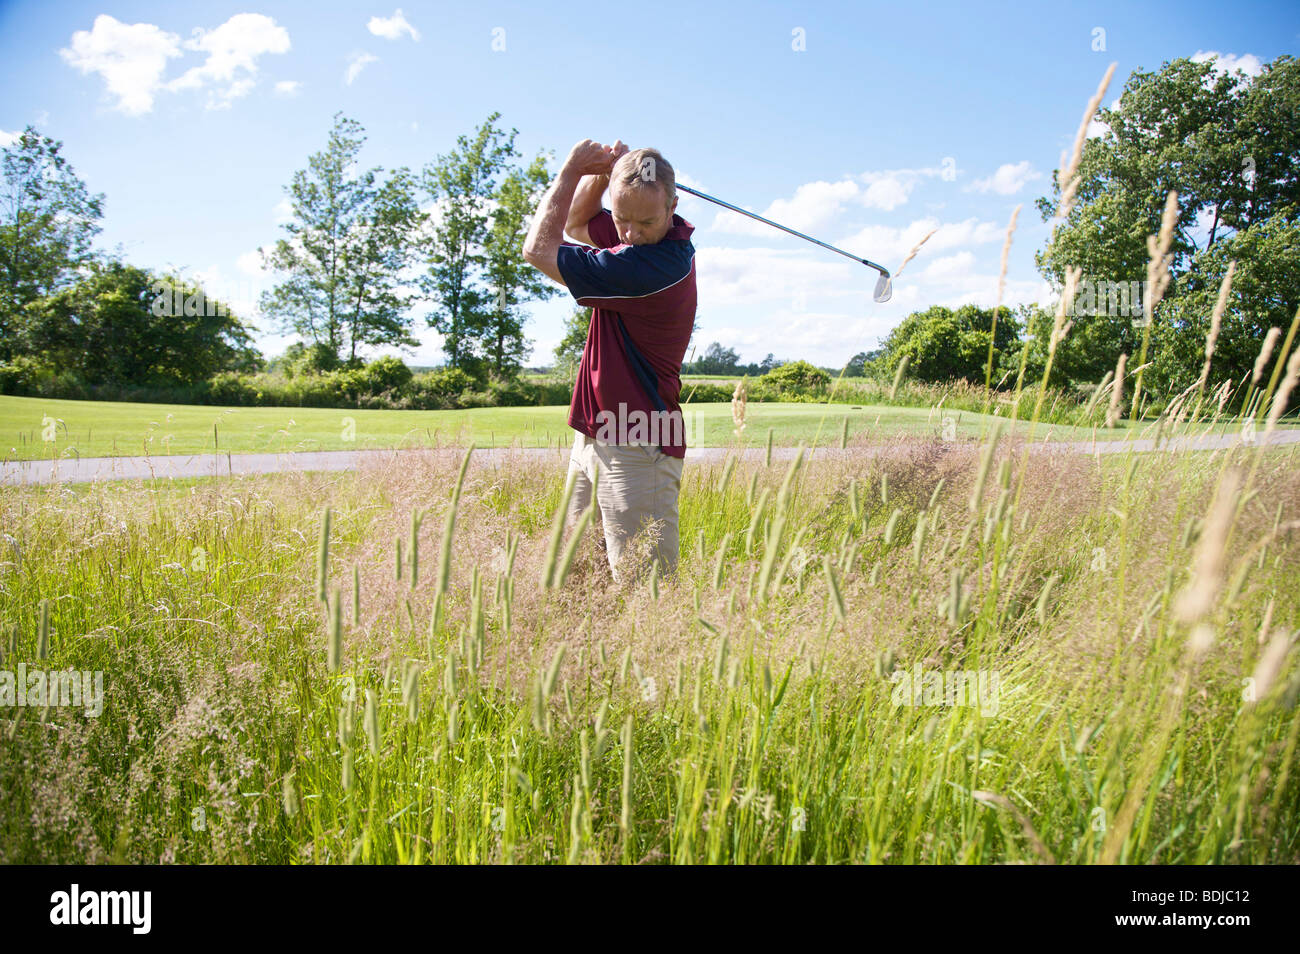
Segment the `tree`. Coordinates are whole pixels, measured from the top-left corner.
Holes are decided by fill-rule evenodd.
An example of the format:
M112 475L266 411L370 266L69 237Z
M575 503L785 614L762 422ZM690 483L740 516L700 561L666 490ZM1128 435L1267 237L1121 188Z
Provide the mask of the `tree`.
M1184 278L1178 293L1162 310L1161 320L1154 324L1151 351L1153 364L1143 385L1171 395L1197 382L1203 364L1205 344L1223 276L1232 260L1237 262L1211 365L1210 384L1227 379L1241 384L1251 373L1263 339L1270 327L1279 327L1285 334L1300 305L1300 289L1296 284L1297 267L1300 262L1300 223L1292 216L1276 215L1250 225L1198 254ZM1279 357L1286 358L1277 347L1263 373L1267 376Z
M24 350L22 319L25 307L67 286L77 279L78 270L92 261L91 242L100 229L104 195L92 195L60 152L62 143L46 137L29 125L14 143L2 150L4 189L0 197L0 361L5 361Z
M375 192L367 214L362 217L344 247L344 271L347 295L346 323L351 348L349 364L357 364L357 343L373 346L419 344L407 332L411 320L405 316L410 297L402 292L402 272L413 262L417 248L415 233L424 218L414 198L415 182L408 169L400 168Z
M283 226L289 238L278 240L270 252L263 251L264 267L287 274L287 279L262 295L262 309L270 318L280 320L282 332L290 330L338 355L345 347L350 349L349 364L357 364L357 344L418 346L408 332L409 320L402 317L406 304L398 291L402 269L409 264L416 249L415 234L423 219L413 199L414 183L408 169L400 168L380 186L376 182L382 167L355 173L356 157L365 139L362 125L338 113L325 150L310 155L307 170L298 170L288 188L294 219Z
M708 374L723 374L736 372L739 357L738 353L732 349L724 348L720 343L715 341L708 346L702 356L694 362L692 367L693 373Z
M117 261L93 262L82 279L28 306L29 339L33 352L54 369L75 372L85 383L165 387L198 385L220 371L254 371L262 365L248 329L224 304L206 297L200 287L177 276L161 276Z
M867 373L867 369L874 359L879 356L879 351L861 352L853 356L846 365L844 372L845 377L859 377L863 376Z
M493 112L471 138L459 136L456 148L432 162L423 171L424 190L438 206L435 225L426 253L427 274L422 278L422 289L437 303L427 322L441 334L449 366L466 370L480 383L486 378L487 364L482 352L482 341L490 334L491 312L494 297L482 279L488 261L484 249L488 239L489 206L497 193L498 177L518 155L513 144L517 131L512 129L508 135L494 126L501 114Z
M905 355L908 359L908 375L924 381L939 382L960 378L983 385L985 377L993 309L981 309L973 305L964 305L954 311L942 306L934 306L926 311L909 314L882 342L880 360L884 370L891 371ZM999 380L999 362L1005 364L1018 338L1020 325L1005 306L1000 310L996 329L994 383Z
M1167 192L1178 191L1179 220L1172 247L1171 282L1151 328L1151 345L1170 354L1148 353L1153 366L1145 384L1164 388L1183 387L1198 376L1204 356L1204 333L1227 259L1219 250L1227 242L1238 261L1237 277L1298 271L1300 250L1283 238L1300 205L1300 60L1281 55L1254 78L1215 72L1213 63L1174 59L1157 73L1133 72L1116 107L1097 113L1109 131L1086 142L1081 161L1077 204L1037 257L1040 270L1059 290L1066 266L1079 266L1084 272L1071 333L1059 346L1056 360L1069 379L1096 381L1126 352L1136 364L1144 336L1141 299L1116 309L1114 290L1140 286L1147 274L1146 236L1157 232ZM1295 313L1297 289L1273 299L1233 295L1234 314L1224 327L1245 336L1232 347L1257 351L1262 334L1288 306ZM1060 188L1054 185L1053 196L1036 200L1045 221L1053 214ZM1267 263L1251 256L1272 255Z
M571 379L575 377L585 346L593 311L591 307L577 307L565 321L565 333L560 343L554 350L558 371L566 377Z
M526 317L519 306L529 301L549 299L560 292L541 272L524 262L522 248L528 229L528 222L550 182L544 155L538 154L526 169L509 169L497 191L485 250L486 274L493 292L485 330L485 354L492 372L501 377L514 377L531 351L531 343L525 338L523 330Z

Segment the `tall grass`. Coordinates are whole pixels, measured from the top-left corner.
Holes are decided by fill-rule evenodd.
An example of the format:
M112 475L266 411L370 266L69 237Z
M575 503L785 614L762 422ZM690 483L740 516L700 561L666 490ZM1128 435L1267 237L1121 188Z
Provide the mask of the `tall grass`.
M543 586L543 568L565 555L551 550L545 524L565 500L560 472L531 461L465 470L445 580L395 581L388 546L417 507L447 524L453 501L429 488L454 486L464 460L433 453L415 470L208 480L186 485L104 485L3 490L3 526L22 528L26 560L4 563L4 620L19 630L4 665L105 671L108 697L99 719L65 708L3 710L11 735L0 754L0 851L5 861L630 862L1279 862L1300 860L1295 761L1300 680L1289 639L1300 607L1294 532L1300 483L1293 452L1245 446L1216 454L1022 455L1011 436L973 448L902 439L880 454L774 468L737 457L687 469L682 494L682 539L704 542L684 549L677 575L629 588L613 584L590 532L575 543L562 585ZM997 671L1001 682L996 713L934 699L895 705L900 677L923 673ZM319 555L306 545L329 510L330 600L318 600ZM340 580L356 575L365 599L359 615L342 613ZM1203 594L1194 622L1182 607L1187 591ZM192 569L196 546L207 554L205 571ZM1197 627L1213 634L1188 652ZM42 630L50 659L37 663Z

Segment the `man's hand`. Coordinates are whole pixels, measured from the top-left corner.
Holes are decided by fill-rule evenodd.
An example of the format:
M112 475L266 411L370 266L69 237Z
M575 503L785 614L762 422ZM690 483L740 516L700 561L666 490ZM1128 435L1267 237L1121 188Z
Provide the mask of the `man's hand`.
M585 225L600 207L600 196L608 182L608 175L617 159L629 150L620 140L610 147L585 138L573 147L550 187L541 199L523 247L523 258L563 286L564 282L557 266L557 250L563 239L566 224L572 216L575 192L581 182L593 182L596 188L584 189L584 204L591 201L594 192L595 210L579 209L579 218L583 213L581 236L590 244ZM583 180L587 176L599 177L595 180Z
M606 175L611 171L615 158L612 154L613 147L608 147L589 139L585 139L574 145L564 164L566 170L582 175Z
M583 176L577 188L567 216L565 231L570 237L585 245L593 245L587 226L590 221L603 207L603 196L609 184L609 173L617 159L629 151L628 146L618 139L613 146L601 146L608 160L608 167L604 172L597 174L590 173ZM574 146L574 152L584 147L589 140Z

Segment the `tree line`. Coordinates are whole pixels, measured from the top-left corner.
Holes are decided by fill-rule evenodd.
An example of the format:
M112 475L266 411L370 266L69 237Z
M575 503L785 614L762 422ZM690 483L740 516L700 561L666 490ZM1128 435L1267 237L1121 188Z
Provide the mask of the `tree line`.
M274 330L299 336L287 355L296 371L318 372L361 368L360 348L416 347L414 332L419 322L440 332L447 363L481 388L491 379L515 379L533 344L524 336L527 303L559 292L521 258L528 217L550 181L544 152L525 162L515 146L516 130L502 131L495 111L476 130L418 170L358 166L365 131L358 122L336 113L325 147L311 155L285 188L291 212L281 238L260 250L262 266L275 279L258 304ZM200 385L221 372L249 373L267 368L246 318L184 276L138 267L93 246L104 214L105 196L91 193L64 156L61 144L30 126L3 153L3 192L0 196L0 366L7 378L62 377L86 384L185 388Z
M455 147L415 172L404 166L386 174L381 167L359 171L356 158L366 138L358 122L337 114L325 149L312 155L287 188L293 219L282 227L287 234L262 253L264 268L283 278L261 297L261 312L301 338L312 368L323 371L359 363L358 347L414 347L420 342L412 335L422 305L424 323L441 334L448 367L462 370L478 383L515 377L532 347L524 332L527 302L549 298L559 291L521 258L528 218L550 181L543 152L521 166L514 128L507 133L495 125L501 114L493 112L472 136L459 136Z
M1269 328L1291 328L1300 305L1300 91L1300 61L1283 54L1253 78L1182 58L1129 76L1116 106L1097 112L1104 132L1084 144L1077 201L1036 255L1036 265L1060 297L1067 265L1083 269L1067 332L1055 352L1049 386L1081 389L1098 383L1125 354L1131 367L1144 363L1146 389L1169 396L1198 379L1220 282L1231 264L1235 272L1212 359L1216 381L1248 377ZM362 348L413 348L420 322L441 334L447 367L479 387L491 380L516 380L532 343L524 336L528 304L560 292L521 258L526 223L550 181L543 152L526 161L495 114L419 170L359 167L365 129L337 113L325 144L285 186L291 212L282 237L262 250L262 265L276 279L259 303L265 317L300 339L275 363L311 373L360 368ZM92 247L103 215L104 196L90 194L54 141L29 126L3 153L4 190L0 197L0 383L36 370L96 383L196 385L221 372L245 373L266 368L245 322L221 302L215 310L196 283L134 266ZM1013 387L1018 367L1034 382L1044 370L1055 310L1031 304L1000 309L935 306L910 314L873 349L850 358L845 374L890 377L905 357L912 377ZM1149 324L1143 316L1148 236L1158 230L1166 194L1178 193L1178 221L1170 259L1171 282ZM786 363L770 354L760 363L740 364L738 353L716 341L684 363L682 373L760 376ZM556 369L572 376L581 357L592 311L575 307L555 351ZM1059 194L1035 202L1045 221L1051 221ZM175 289L167 307L159 310L158 281ZM1282 348L1269 361L1285 361Z
M1081 159L1078 201L1035 258L1040 271L1060 297L1067 266L1083 269L1074 300L1066 303L1069 327L1054 356L1049 386L1083 388L1098 383L1127 354L1129 369L1146 362L1144 387L1167 397L1197 382L1219 290L1231 262L1236 264L1213 355L1213 378L1240 383L1249 378L1269 328L1291 329L1300 305L1300 107L1300 61L1285 54L1265 65L1257 78L1216 70L1214 63L1175 59L1155 72L1134 71L1114 107L1098 110L1104 133L1087 141ZM934 307L911 315L890 332L869 365L889 376L906 356L907 374L933 381L955 378L984 383L993 310L965 307ZM1056 310L1030 305L999 312L991 382L1012 388L1023 357L1028 381L1040 379ZM1148 252L1146 237L1157 232L1168 192L1177 193L1178 221L1171 250L1171 282L1149 324L1143 310ZM1044 221L1052 221L1060 187L1035 202ZM1287 356L1276 348L1263 372Z
M1146 348L1145 388L1169 397L1197 381L1205 359L1205 344L1221 283L1230 263L1236 262L1228 301L1216 339L1212 367L1215 379L1242 382L1253 374L1255 360L1270 327L1289 331L1300 305L1300 128L1300 61L1284 55L1265 65L1257 78L1217 71L1213 63L1174 59L1155 72L1134 71L1114 107L1097 113L1106 130L1084 144L1077 203L1034 259L1060 300L1067 265L1083 269L1074 299L1066 304L1069 330L1057 347L1048 384L1085 391L1113 371L1122 353L1134 368ZM1041 381L1056 310L1032 304L994 309L969 305L935 306L908 314L873 350L852 356L843 373L891 380L905 358L907 376L933 383L956 380L1013 389L1023 362L1026 382ZM1171 282L1148 327L1142 310L1148 257L1145 236L1157 232L1168 191L1178 195L1178 224L1172 249ZM714 341L695 365L702 373L752 374L733 351ZM1044 221L1052 221L1060 191L1035 200ZM1275 348L1264 373L1287 356Z

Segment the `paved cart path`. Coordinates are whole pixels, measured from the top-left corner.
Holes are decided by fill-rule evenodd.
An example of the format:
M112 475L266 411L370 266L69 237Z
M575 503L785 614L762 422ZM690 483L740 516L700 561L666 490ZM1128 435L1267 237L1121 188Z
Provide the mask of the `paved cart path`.
M383 465L407 455L442 455L459 460L465 451L462 447L433 448L204 455L183 456L117 457L0 462L0 484L24 484L158 478L178 478L258 474L297 471L327 471L354 470L364 463ZM1162 440L1158 449L1152 439L1040 442L1031 445L1035 452L1108 453L1221 449L1245 444L1239 433L1183 437ZM569 456L570 446L559 448L480 448L475 450L471 464L499 464L523 458L550 459L561 465ZM807 459L825 459L872 452L876 446L841 449L821 447L806 455ZM687 449L687 462L715 460L723 457L732 449L724 447L696 447ZM1300 443L1300 428L1271 434L1270 446ZM798 448L773 448L773 459L791 459ZM748 458L764 458L765 447L750 447L741 452Z

